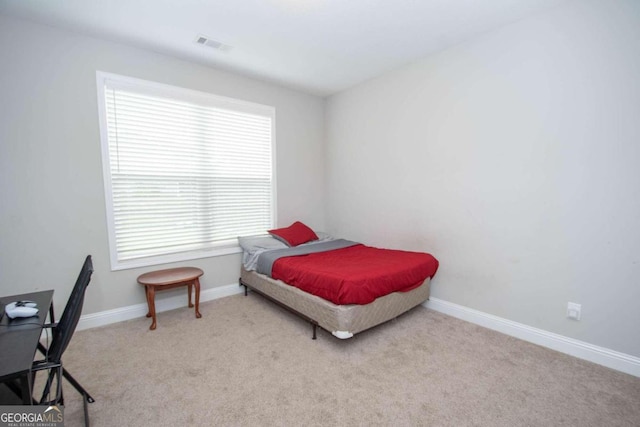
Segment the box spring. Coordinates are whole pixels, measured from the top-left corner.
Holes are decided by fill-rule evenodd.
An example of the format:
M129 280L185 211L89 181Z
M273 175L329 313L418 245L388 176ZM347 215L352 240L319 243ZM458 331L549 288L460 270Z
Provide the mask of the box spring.
M429 299L430 285L429 277L419 287L407 292L395 292L379 298L369 304L363 305L338 305L269 277L252 271L248 271L243 267L241 271L240 283L265 295L296 312L341 339L349 338L358 333L392 319Z

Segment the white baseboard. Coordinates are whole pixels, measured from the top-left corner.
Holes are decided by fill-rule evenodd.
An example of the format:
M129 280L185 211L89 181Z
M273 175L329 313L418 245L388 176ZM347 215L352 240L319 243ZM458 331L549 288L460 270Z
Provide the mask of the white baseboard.
M556 334L505 319L463 306L435 298L431 298L422 305L428 308L517 338L595 363L632 375L640 378L640 358Z
M148 309L147 303L142 303L116 309L81 316L76 330L88 329L146 316ZM244 290L237 284L233 284L224 286L202 290L200 294L200 302L208 301L241 293ZM187 299L185 295L178 295L167 298L157 298L155 304L157 313L187 306Z

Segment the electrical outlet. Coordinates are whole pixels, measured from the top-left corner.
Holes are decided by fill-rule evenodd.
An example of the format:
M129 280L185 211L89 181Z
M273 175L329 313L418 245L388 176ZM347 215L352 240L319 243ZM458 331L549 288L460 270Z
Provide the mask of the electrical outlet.
M581 318L581 304L573 303L574 302L569 302L567 308L567 318L579 321Z

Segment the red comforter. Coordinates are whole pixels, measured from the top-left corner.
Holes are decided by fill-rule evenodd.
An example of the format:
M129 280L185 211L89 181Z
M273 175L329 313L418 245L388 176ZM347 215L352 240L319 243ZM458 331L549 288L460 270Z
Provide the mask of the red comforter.
M350 304L367 304L380 297L396 291L408 291L421 285L426 278L435 276L439 263L431 254L374 248L359 244L350 247L305 255L280 258L274 262L272 269L272 277L339 305Z

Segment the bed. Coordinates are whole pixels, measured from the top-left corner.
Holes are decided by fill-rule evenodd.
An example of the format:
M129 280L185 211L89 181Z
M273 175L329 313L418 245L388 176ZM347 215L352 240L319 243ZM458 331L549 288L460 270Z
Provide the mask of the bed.
M298 222L284 229L269 230L273 234L238 238L243 249L243 261L239 284L245 288L245 296L250 289L300 316L311 323L313 333L312 338L316 340L316 330L318 326L340 339L348 339L358 333L397 317L427 300L430 292L430 281L438 267L438 262L431 254L374 248L346 240L334 238L324 233L317 233ZM290 233L292 228L299 227L292 237ZM300 224L304 232L300 238Z

